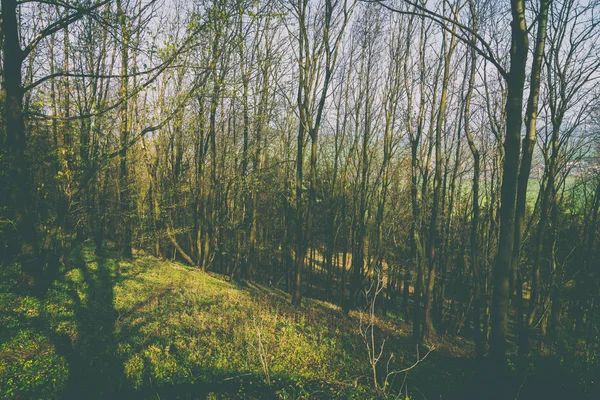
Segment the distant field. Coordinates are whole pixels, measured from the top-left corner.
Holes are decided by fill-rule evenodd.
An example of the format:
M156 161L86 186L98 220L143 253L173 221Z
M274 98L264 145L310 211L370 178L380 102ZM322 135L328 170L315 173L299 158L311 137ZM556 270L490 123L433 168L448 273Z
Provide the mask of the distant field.
M540 187L540 181L537 179L530 179L528 183L527 190L527 203L529 207L534 207L539 193ZM468 179L463 181L462 185L463 193L470 193L472 185L471 181ZM576 183L576 178L571 176L566 179L566 184L567 188L571 187L572 185ZM482 200L483 204L485 204L485 196ZM480 196L483 196L484 192L480 192Z

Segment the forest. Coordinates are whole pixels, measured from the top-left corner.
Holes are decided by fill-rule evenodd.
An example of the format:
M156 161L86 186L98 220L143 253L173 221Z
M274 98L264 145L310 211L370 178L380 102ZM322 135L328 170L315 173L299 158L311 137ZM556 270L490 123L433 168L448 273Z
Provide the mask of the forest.
M197 399L442 399L600 398L600 1L590 0L1 0L0 64L0 398L13 399Z

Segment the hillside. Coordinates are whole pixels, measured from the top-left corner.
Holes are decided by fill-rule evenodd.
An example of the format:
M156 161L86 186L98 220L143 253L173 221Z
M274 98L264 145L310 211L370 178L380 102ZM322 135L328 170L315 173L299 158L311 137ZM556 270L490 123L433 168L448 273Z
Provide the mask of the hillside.
M336 308L322 302L310 301L300 310L293 310L285 293L258 285L239 286L225 281L223 277L208 275L175 263L165 262L149 257L140 257L131 262L98 257L89 248L80 247L72 253L69 267L65 268L63 277L56 282L44 300L7 293L11 281L2 280L4 292L0 299L3 330L0 354L0 379L3 383L2 398L55 397L64 394L73 398L89 393L97 393L100 398L119 392L138 393L141 398L156 392L207 394L214 390L227 397L243 393L260 396L266 392L282 396L299 394L325 383L332 392L354 388L354 381L369 370L359 355L367 354L358 331L359 323L355 316L347 318ZM398 341L407 333L398 326L381 322L385 334Z
M200 272L181 265L141 255L130 262L97 255L88 246L74 249L59 277L42 300L19 294L18 266L3 270L0 299L0 320L3 327L0 334L0 397L4 399L57 398L148 398L156 399L231 398L367 398L402 393L410 398L437 398L443 393L460 394L473 383L475 368L471 341L459 337L450 342L440 337L435 351L406 374L398 374L387 389L375 390L365 342L359 332L361 327L368 327L366 314L354 312L347 316L329 303L308 299L300 309L291 308L287 294L273 288L252 284L230 283L223 277ZM378 378L383 382L388 358L395 353L389 364L389 371L410 367L416 360L416 347L411 343L408 326L399 318L375 319L374 342L376 350L385 341L384 351L378 366ZM535 384L534 373L527 382L520 382L522 391Z

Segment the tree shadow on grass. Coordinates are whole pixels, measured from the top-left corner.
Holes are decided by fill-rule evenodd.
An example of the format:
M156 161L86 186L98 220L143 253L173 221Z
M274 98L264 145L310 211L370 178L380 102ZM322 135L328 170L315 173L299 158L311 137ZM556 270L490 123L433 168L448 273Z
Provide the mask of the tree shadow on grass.
M120 389L123 378L123 366L117 355L117 340L114 335L114 328L117 314L114 305L114 287L119 278L118 267L108 262L103 257L97 257L93 260L86 259L85 249L81 247L72 253L74 267L81 271L85 285L87 285L85 296L75 310L75 318L77 330L77 335L72 346L71 353L68 358L70 372L63 398L72 399L103 399L114 398Z
M198 378L195 382L170 383L146 381L156 373L151 369L160 365L151 365L144 354L144 383L141 388L134 387L125 370L126 360L130 354L142 355L145 349L164 349L173 357L168 362L186 363L184 359L178 359L179 351L169 334L164 332L161 325L167 323L166 315L175 316L185 310L187 304L180 302L180 289L176 283L158 284L141 275L141 271L153 267L142 260L135 260L136 267L115 261L110 258L97 257L83 248L72 254L73 267L81 271L84 294L75 312L77 335L68 358L70 373L63 398L72 399L204 399L216 394L221 398L275 398L275 389L263 383L262 378L255 375L233 373L230 378L222 376L225 371L210 370L194 365L187 365ZM126 282L135 282L151 290L144 293L134 292L134 304L126 311L115 309L115 285ZM195 306L195 310L209 309L216 300L207 300ZM155 324L159 324L159 331L152 334L148 327ZM127 347L127 351L118 351L123 346Z

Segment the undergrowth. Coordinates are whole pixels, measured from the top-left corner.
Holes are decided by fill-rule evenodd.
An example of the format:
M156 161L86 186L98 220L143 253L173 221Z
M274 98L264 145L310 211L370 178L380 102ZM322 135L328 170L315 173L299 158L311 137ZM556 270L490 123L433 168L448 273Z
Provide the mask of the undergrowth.
M222 276L203 273L183 265L142 255L132 260L122 260L109 253L97 256L89 245L75 248L60 270L57 279L43 297L28 296L22 289L20 268L16 264L0 266L0 399L197 399L271 399L338 398L343 399L396 398L402 388L402 399L440 398L449 399L482 398L490 388L498 387L510 398L598 398L598 368L593 363L569 363L567 359L511 357L508 374L502 377L482 374L482 365L474 359L472 340L464 337L438 336L435 350L427 359L380 390L374 385L368 352L360 332L360 321L367 316L352 311L347 317L333 304L306 298L301 308L292 308L288 294L277 289L252 283L233 283ZM373 318L376 348L386 340L377 376L413 365L417 356L409 334L411 329L399 316L378 317Z

